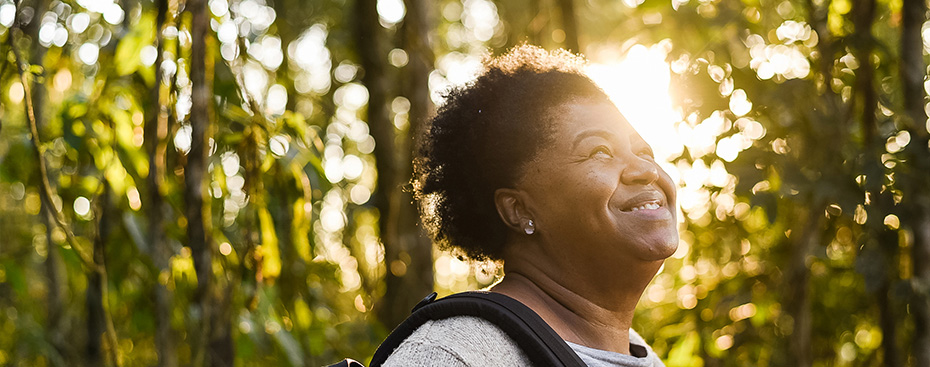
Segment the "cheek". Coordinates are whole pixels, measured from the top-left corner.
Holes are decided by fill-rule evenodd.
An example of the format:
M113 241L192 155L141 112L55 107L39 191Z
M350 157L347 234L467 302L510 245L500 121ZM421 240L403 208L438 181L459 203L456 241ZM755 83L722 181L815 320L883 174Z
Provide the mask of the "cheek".
M593 171L577 173L570 177L553 180L547 191L549 195L546 206L541 211L547 215L551 215L560 225L579 229L602 222L605 215L610 215L609 204L615 188L609 185L610 179L604 175Z
M617 184L619 181L619 176L615 176L607 172L596 172L592 171L585 175L579 176L577 183L577 191L573 194L577 196L576 200L582 200L587 203L592 204L598 204L604 207L594 208L585 208L591 211L600 211L608 206L611 199L617 192Z
M677 186L666 172L659 167L659 184L666 194L668 202L670 207L674 208L677 204Z

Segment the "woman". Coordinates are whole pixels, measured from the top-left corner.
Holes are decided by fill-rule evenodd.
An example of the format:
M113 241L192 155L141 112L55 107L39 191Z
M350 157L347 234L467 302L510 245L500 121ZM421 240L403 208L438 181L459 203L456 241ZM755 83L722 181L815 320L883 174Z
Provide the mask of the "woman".
M460 250L473 259L503 260L505 278L491 289L526 304L546 321L589 366L663 366L661 362L630 326L637 301L662 264L677 249L676 186L654 160L650 147L633 129L601 89L582 73L583 59L564 51L549 53L537 47L524 45L486 63L486 69L473 83L448 93L444 104L423 135L413 183L424 222L434 240L442 246ZM398 347L387 361L386 366L435 365L454 366L529 365L526 355L497 327L481 319L464 316L429 322L420 327Z

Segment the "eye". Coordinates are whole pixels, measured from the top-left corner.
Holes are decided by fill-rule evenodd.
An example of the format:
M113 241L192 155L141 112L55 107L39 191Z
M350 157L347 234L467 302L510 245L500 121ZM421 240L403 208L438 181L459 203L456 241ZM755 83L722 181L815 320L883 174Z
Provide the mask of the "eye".
M639 156L649 158L647 159L653 160L654 158L654 153L651 148L646 147L640 150L638 154Z
M606 158L613 157L613 156L609 148L603 145L596 147L591 153L588 157L595 158Z

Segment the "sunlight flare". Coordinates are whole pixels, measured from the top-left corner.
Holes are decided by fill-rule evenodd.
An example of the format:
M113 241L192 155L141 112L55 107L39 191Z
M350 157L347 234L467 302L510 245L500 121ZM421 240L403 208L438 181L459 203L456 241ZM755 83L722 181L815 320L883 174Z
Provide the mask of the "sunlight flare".
M669 92L670 76L669 64L665 60L669 49L664 42L649 47L639 44L632 46L621 61L593 63L587 69L588 75L604 90L631 124L653 148L657 159L664 163L682 152L683 146L675 127L675 123L681 120L680 114L673 106Z

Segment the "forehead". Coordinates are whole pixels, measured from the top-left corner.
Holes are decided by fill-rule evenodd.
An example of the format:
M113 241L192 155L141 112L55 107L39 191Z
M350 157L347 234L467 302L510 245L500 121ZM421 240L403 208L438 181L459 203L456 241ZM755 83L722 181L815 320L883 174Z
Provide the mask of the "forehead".
M602 130L618 138L628 138L632 141L642 139L612 102L601 101L569 101L553 108L551 119L551 132L556 141L570 139L575 136L593 130Z

